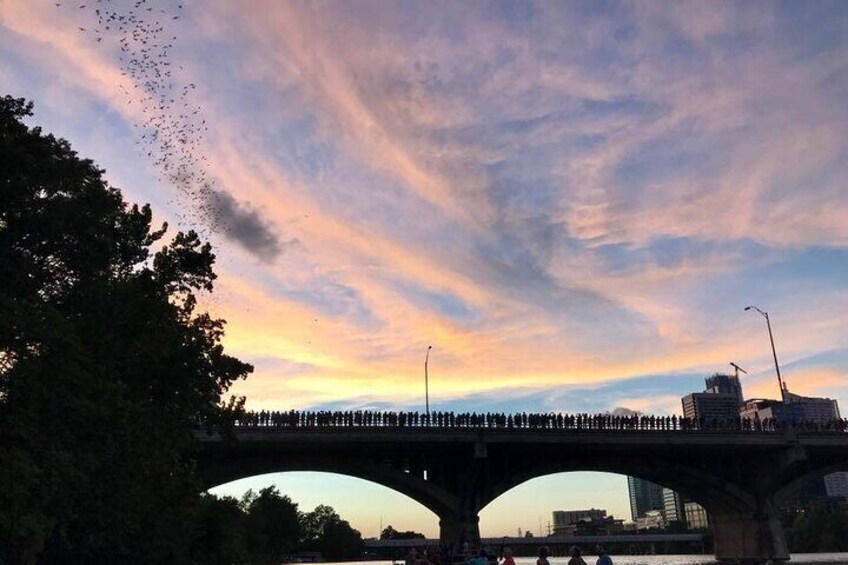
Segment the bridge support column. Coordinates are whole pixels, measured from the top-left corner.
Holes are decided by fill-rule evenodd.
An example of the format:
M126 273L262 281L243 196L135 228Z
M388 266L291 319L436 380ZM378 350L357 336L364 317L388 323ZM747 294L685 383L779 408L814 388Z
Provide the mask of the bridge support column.
M440 544L449 551L454 562L463 561L468 557L465 553L477 550L480 544L479 519L476 513L452 513L447 515L440 516Z
M720 561L728 561L736 563L754 564L763 563L770 559L774 561L784 561L790 558L781 522L773 505L770 501L749 512L716 512L712 514L716 558Z

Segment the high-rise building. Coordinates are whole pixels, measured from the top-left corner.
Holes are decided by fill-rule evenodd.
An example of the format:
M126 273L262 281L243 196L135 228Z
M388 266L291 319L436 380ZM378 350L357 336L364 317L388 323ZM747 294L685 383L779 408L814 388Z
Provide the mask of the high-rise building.
M742 388L738 378L735 376L716 374L705 379L706 388L704 392L689 394L681 399L684 417L696 420L710 421L714 420L721 421L736 420L739 416L739 407L743 400Z
M683 505L683 499L678 493L668 488L662 488L663 504L663 514L667 523L676 522L684 522L685 519Z
M695 502L687 499L678 493L668 488L662 488L664 507L663 514L667 526L677 521L688 529L693 530L706 528L709 523L708 516L705 509Z
M741 404L744 400L741 383L737 376L716 373L710 377L705 379L706 388L704 392L716 394L731 394L735 396L737 400L737 404Z
M662 487L651 482L639 478L628 476L628 487L631 510L631 518L635 523L639 517L652 510L661 511L664 509Z
M681 398L684 417L696 420L702 419L706 421L716 420L719 421L725 421L738 419L739 415L739 406L737 403L737 398L735 394L701 392L703 393L692 393Z

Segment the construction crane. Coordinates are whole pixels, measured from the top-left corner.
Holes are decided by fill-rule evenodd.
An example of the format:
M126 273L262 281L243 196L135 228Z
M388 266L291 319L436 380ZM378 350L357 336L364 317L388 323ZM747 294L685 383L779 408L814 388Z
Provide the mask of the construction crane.
M730 362L730 364L735 370L735 376L738 380L739 376L740 371L745 374L749 374L746 371L734 362Z

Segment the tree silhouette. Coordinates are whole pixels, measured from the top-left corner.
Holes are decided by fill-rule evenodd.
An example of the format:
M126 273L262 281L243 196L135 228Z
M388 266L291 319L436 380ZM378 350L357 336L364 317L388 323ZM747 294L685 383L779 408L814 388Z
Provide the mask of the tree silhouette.
M359 557L362 552L363 544L360 532L352 528L348 522L342 519L332 507L325 505L319 505L311 512L304 514L301 521L303 529L303 547L310 550L321 552L323 558L327 560L341 560Z
M197 521L198 530L193 542L192 555L195 563L210 565L225 565L244 564L250 562L244 511L239 501L232 497L217 497L210 494L202 495Z
M169 243L164 241L167 225L152 230L150 206L129 206L90 160L79 158L67 142L23 123L33 105L8 96L0 100L0 486L0 562L16 563L147 562L188 562L200 490L193 473L194 425L201 421L222 424L242 405L238 399L222 404L221 397L235 380L246 377L253 367L225 354L220 343L225 323L197 310L197 292L212 291L214 255L194 232L178 233Z
M380 532L380 540L386 540L399 539L403 540L410 539L426 539L423 533L408 530L410 531L401 531L395 530L390 524Z
M285 557L295 551L302 533L302 529L297 504L292 502L288 496L282 496L274 485L261 489L257 495L250 489L244 496L241 503L245 516L248 545L252 558L251 563L265 563L277 565L283 561Z

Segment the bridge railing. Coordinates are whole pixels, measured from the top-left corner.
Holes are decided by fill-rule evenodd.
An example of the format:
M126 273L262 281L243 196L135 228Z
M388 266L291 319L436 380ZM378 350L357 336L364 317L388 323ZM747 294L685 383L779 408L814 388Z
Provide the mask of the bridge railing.
M237 418L235 425L240 428L317 429L349 428L360 429L514 430L589 431L652 431L699 432L710 431L764 433L782 432L790 427L803 432L842 433L848 431L848 420L844 419L784 422L769 418L694 419L675 416L639 415L544 413L519 413L515 414L435 411L428 414L414 411L369 411L365 410L347 411L262 411L246 412Z

